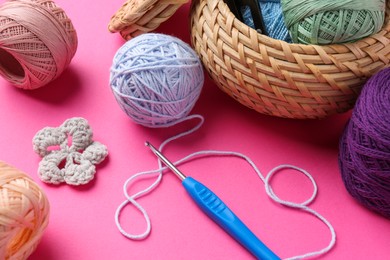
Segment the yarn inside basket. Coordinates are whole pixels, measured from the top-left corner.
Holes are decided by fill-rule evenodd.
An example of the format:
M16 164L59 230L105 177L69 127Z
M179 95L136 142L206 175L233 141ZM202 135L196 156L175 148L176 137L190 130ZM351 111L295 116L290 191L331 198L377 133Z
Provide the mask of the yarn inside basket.
M113 63L111 68L110 83L113 93L119 105L126 114L137 123L149 127L167 127L176 123L181 119L185 118L189 114L196 102L200 94L204 80L204 75L201 61L193 49L186 43L175 37L167 35L155 33L146 33L132 39L127 42L119 49L114 57Z
M267 35L272 38L282 40L287 42L291 42L291 38L287 29L285 25L280 0L256 0L255 2L259 5L261 10L261 14L263 18L266 31ZM245 23L252 28L255 28L252 15L249 7L245 6L241 10L243 18Z
M320 0L281 0L285 23L291 35L293 42L297 43L325 45L335 43L342 43L356 41L380 31L383 25L385 16L385 0L328 0L324 1Z
M375 75L367 82L362 91L353 110L351 118L345 129L340 141L339 164L341 171L343 180L348 191L352 196L368 208L390 218L390 68L386 68Z
M29 177L21 171L5 163L0 161L0 259L27 259L30 254L35 250L48 224L49 214L49 203L47 198L42 189Z
M48 0L14 0L4 2L0 7L0 75L17 87L25 89L35 89L44 86L59 76L69 64L75 54L77 47L77 36L73 26L70 20L63 10L52 1Z

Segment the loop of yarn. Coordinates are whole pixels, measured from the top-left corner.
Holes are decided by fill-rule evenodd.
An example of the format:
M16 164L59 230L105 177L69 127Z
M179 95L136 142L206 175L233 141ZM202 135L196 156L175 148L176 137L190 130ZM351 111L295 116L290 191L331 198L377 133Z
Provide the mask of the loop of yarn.
M329 0L325 1L321 0L281 0L285 23L291 35L293 42L297 43L327 45L326 44L351 42L368 36L380 31L384 23L385 11L385 0Z
M343 180L347 190L354 198L368 208L379 213L390 219L390 67L382 70L375 75L365 84L353 110L351 118L346 127L340 140L339 164Z
M276 202L285 206L306 212L313 215L325 224L331 233L331 239L328 245L322 249L317 251L307 253L303 255L287 258L290 259L300 259L318 256L326 253L332 249L336 241L336 234L334 229L330 222L319 213L308 206L313 202L317 194L317 186L313 177L306 171L298 167L291 165L281 165L274 168L264 177L254 162L247 156L238 152L228 151L205 150L193 153L173 163L177 166L192 160L212 156L230 156L237 157L246 161L254 170L264 184L266 192L270 198ZM151 221L147 212L137 200L153 191L162 181L164 171L169 170L158 159L158 169L136 173L126 180L123 186L123 192L126 198L118 207L115 213L115 222L121 234L130 239L137 240L145 239L151 233ZM280 199L273 191L270 183L273 176L285 169L293 169L305 175L310 180L313 185L314 189L312 196L307 200L301 203L297 203ZM141 212L144 218L146 225L145 231L139 234L133 234L128 232L122 227L120 217L123 209L128 205L132 205L136 209ZM200 128L204 121L203 117L199 115L192 115L182 120L182 121L198 119L199 123L191 129L169 138L158 147L161 152L167 144L181 137L191 134ZM144 189L133 194L129 194L130 187L138 180L146 177L156 177L153 183Z
M175 37L163 34L147 33L136 37L125 43L117 52L114 57L110 75L110 85L113 93L121 109L132 119L137 123L149 127L167 127L176 124L178 120L186 117L192 109L200 95L204 80L204 75L201 61L193 49L187 44Z
M92 180L96 172L95 165L101 163L108 154L107 147L100 143L92 140L93 133L87 121L83 118L79 118L75 117L67 120L59 127L46 127L37 132L33 139L33 150L42 157L39 167L38 172L40 179L44 182L54 184L59 184L63 182L73 185L85 184ZM62 162L65 162L65 166L61 167Z
M76 52L77 46L77 35L72 23L64 11L52 1L48 0L11 0L3 3L0 8L0 74L8 81L17 87L25 89L35 89L44 86L59 76L69 64Z
M21 171L12 166L0 161L0 259L27 259L36 248L39 243L44 232L48 224L49 218L49 202L44 192L31 178Z

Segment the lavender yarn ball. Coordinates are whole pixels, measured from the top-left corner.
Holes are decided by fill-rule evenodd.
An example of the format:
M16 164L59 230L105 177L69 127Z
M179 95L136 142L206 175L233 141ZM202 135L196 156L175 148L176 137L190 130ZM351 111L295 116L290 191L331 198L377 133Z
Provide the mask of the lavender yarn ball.
M379 213L390 219L390 68L385 68L369 79L369 80L363 88L348 123L340 140L339 149L339 164L345 186L349 193L358 201L368 208Z
M117 52L114 57L110 75L110 85L113 93L120 107L133 121L144 126L155 128L160 127L167 127L175 124L189 114L199 97L204 83L204 74L202 64L195 51L186 43L175 37L163 34L153 33L146 33L133 38L125 43Z

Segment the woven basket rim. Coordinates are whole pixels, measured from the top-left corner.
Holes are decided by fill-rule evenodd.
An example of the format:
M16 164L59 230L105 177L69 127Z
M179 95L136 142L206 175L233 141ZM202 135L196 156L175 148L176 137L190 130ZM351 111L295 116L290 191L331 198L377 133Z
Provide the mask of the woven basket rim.
M175 6L177 8L184 4L188 3L191 0L130 0L126 0L123 4L115 13L111 18L108 25L108 30L113 33L121 31L128 27L132 26L142 19L144 15L148 12L152 12L158 8L162 5L169 7ZM158 15L159 13L158 11L149 19L151 19ZM175 9L173 13L170 13L166 19L169 19L172 14L177 10Z

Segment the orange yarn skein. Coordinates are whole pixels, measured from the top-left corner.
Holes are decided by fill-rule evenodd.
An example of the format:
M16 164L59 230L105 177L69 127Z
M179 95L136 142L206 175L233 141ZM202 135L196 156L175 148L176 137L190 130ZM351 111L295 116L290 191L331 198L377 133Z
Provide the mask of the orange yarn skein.
M47 198L43 191L31 178L21 171L5 163L0 161L0 259L27 259L30 254L35 250L42 237L44 231L48 224L49 216L49 203Z

